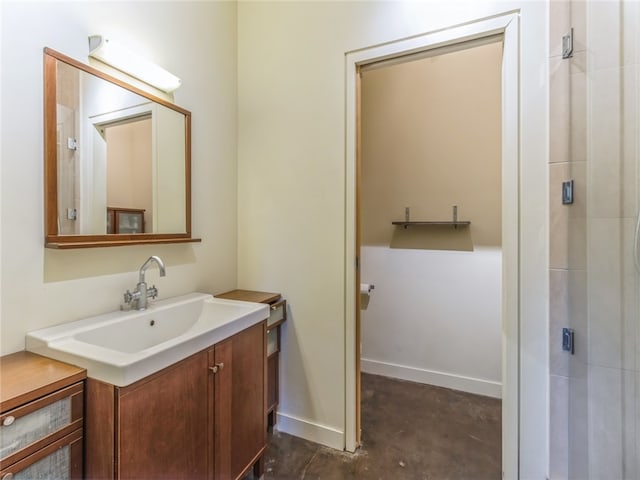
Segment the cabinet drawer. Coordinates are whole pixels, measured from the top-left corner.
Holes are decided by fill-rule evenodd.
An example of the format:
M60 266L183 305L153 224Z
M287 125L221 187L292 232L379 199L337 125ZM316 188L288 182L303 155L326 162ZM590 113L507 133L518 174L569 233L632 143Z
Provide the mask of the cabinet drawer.
M0 474L1 479L23 480L42 479L49 478L58 480L77 479L82 479L82 459L83 455L82 440L82 430L78 429L53 443L37 451L31 455L7 467L2 467Z
M279 401L278 394L279 396L278 387L278 379L279 355L273 355L268 359L267 368L267 376L268 380L267 385L267 411L270 412L275 408Z
M267 322L267 326L270 327L283 322L286 318L286 300L282 300L275 303L270 307L270 315Z
M80 382L66 388L6 412L0 416L0 468L4 468L33 453L48 443L57 441L75 430L83 428L83 383Z
M279 327L275 327L267 330L267 356L269 357L280 350L279 339Z

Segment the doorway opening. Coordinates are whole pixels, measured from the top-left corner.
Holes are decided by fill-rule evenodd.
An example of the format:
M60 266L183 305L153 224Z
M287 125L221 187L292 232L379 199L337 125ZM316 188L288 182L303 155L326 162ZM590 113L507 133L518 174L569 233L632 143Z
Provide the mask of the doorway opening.
M501 244L501 94L502 36L494 36L365 65L360 68L360 173L358 186L361 294L361 432L364 449L390 440L406 459L404 471L419 476L457 468L463 476L490 478L501 476L502 249Z
M501 265L498 275L502 282L500 306L500 367L502 384L494 382L491 388L499 390L502 401L502 472L506 477L517 478L519 468L519 417L518 413L519 391L519 237L519 131L517 22L513 22L515 15L507 15L416 37L347 54L347 204L345 281L347 286L346 305L346 401L345 448L353 452L360 442L361 414L361 352L362 328L360 316L361 254L360 249L365 232L359 226L363 199L359 190L362 179L362 71L368 64L380 67L406 61L408 56L417 55L428 58L438 54L468 49L472 42L481 42L474 45L500 42L502 57L500 68L501 89L500 154L500 184L498 188L501 199L498 216L500 228ZM454 225L454 220L465 220L461 204L459 213L453 213L453 205L448 205L447 212L419 212L409 204L409 212L395 207L392 217L386 219L388 227L400 232L395 241L427 242L426 234L405 233L405 225L391 227L391 221L433 221L448 220L454 234L447 232L444 238L444 245L458 245L456 253L469 254L469 238L465 238L464 228L472 228ZM371 302L380 291L376 285ZM355 268L349 263L349 258L355 258ZM414 229L412 224L406 230Z

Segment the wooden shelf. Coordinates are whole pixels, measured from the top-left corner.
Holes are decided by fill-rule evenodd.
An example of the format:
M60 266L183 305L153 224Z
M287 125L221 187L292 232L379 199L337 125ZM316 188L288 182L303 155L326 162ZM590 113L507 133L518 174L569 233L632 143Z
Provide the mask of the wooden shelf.
M452 226L456 229L458 226L467 227L472 223L469 221L393 221L392 225L403 226L405 229L410 226Z
M281 297L281 293L274 293L257 291L238 289L230 291L224 293L215 295L215 297L219 298L236 300L259 303L266 303L271 304L277 302Z
M167 244L190 243L197 243L203 241L198 238L163 238L159 239L153 238L126 240L119 240L115 234L113 240L99 241L53 242L46 242L44 247L55 249L71 249L84 248L107 247L123 246L149 244Z

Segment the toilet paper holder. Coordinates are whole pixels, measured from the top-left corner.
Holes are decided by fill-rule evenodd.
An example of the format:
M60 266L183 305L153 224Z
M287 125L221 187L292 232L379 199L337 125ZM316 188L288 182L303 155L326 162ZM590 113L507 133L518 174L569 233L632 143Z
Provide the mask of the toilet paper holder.
M375 289L375 285L371 284L361 283L360 286L360 293L368 295L371 291Z

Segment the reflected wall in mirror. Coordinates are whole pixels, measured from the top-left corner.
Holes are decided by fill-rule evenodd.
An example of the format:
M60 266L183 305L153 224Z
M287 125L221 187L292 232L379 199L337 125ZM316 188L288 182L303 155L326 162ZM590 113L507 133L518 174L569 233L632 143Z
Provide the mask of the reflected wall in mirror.
M45 208L46 246L64 248L143 243L167 243L199 240L190 238L190 112L50 49L45 49Z

